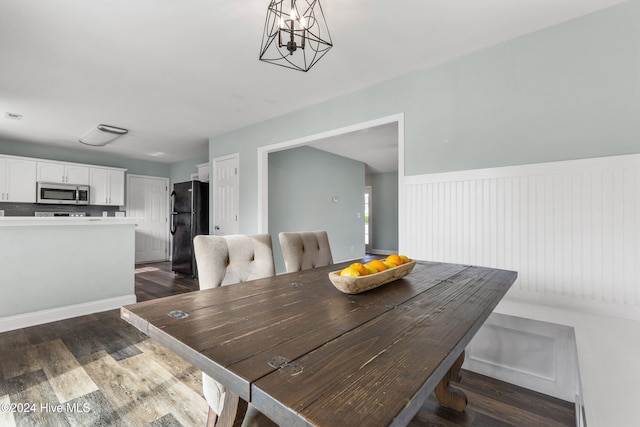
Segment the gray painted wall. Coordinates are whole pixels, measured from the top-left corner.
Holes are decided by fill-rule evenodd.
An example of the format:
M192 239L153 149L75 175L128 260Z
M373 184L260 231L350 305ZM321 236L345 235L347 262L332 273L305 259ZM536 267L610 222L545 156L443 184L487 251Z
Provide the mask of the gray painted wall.
M172 164L170 170L170 182L172 187L173 183L189 181L191 178L191 174L199 172L196 165L208 162L208 156L205 155L198 158L176 163Z
M285 270L278 234L282 231L305 231L326 230L328 234L334 261L358 258L364 256L364 195L365 167L363 163L332 154L309 147L300 147L269 154L269 232L272 236L277 273ZM339 198L336 204L332 200L335 195Z
M372 249L384 250L398 252L398 243L399 237L398 224L398 175L396 171L392 173L372 174L366 176L366 185L372 186L371 204L370 208L372 213L371 220L372 231L371 236L371 245Z
M640 83L640 26L636 24L640 11L640 1L630 1L617 6L465 56L437 67L412 73L323 103L209 139L210 158L240 152L240 227L243 234L257 231L257 148L399 113L405 113L405 174L409 175L634 153L640 152Z

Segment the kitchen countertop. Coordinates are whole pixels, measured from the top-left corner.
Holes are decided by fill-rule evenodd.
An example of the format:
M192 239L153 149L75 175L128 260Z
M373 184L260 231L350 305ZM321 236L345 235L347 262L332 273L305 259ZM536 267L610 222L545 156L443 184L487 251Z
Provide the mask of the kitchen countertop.
M49 217L11 216L9 217L0 217L0 227L11 227L26 226L30 227L37 226L66 226L89 225L122 225L131 224L136 225L145 219L138 217L93 217L89 216L83 217Z

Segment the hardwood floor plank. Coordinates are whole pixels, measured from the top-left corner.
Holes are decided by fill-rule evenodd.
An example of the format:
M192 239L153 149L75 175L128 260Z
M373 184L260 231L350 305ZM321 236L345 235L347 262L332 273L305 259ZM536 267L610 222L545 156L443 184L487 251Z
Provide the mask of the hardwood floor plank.
M9 382L13 384L14 391L11 394L11 403L34 404L34 411L24 412L16 412L13 414L17 426L21 427L25 426L42 427L56 427L69 425L69 421L66 413L55 410L59 402L54 392L43 371L30 372L19 377L12 378Z
M118 413L100 390L95 391L68 402L70 404L79 409L69 413L69 419L72 426L82 427L89 426L122 426L126 425Z
M111 405L117 410L124 422L134 426L144 426L165 414L158 413L155 409L156 404L150 403L145 384L146 379L140 378L136 373L125 369L103 349L102 356L83 366L89 375L98 386Z
M191 388L195 393L202 393L202 376L201 371L190 364L183 359L160 344L153 340L144 340L136 345L143 353L159 364L176 378Z
M167 414L161 418L156 420L145 427L180 427L183 425L171 414Z
M119 310L111 310L99 313L96 313L96 317L103 325L112 330L123 339L129 343L134 345L140 342L148 340L148 336L135 328L131 328L127 323L122 321Z
M99 320L95 320L78 326L72 333L62 335L62 340L72 353L78 358L105 349L114 359L119 360L136 355L140 353L131 342L126 340L115 331Z
M563 420L564 423L571 423L574 419L574 407L561 400L526 389L508 385L496 379L472 372L467 371L464 375L461 383L455 385L464 390L470 387L476 392L484 396L489 397L519 408L526 408L529 412L538 413L544 413L549 417L556 420Z
M33 354L32 348L28 339L23 330L16 330L0 334L0 361L2 376L5 379L10 379L31 372L41 369L39 362Z
M64 335L72 334L78 329L80 324L97 320L96 314L91 314L83 316L52 322L45 324L30 327L23 329L24 333L32 344L36 344L60 338Z
M87 374L77 360L60 339L55 340L47 342L34 346L35 352L50 383L57 397L59 402L63 403L80 397L99 389Z
M184 425L205 425L208 406L201 396L201 392L196 392L184 384L158 363L144 354L121 361L119 365L130 372L134 371L142 384L144 384L146 394L153 397L150 401L154 404L154 409L163 416L167 414L167 407L174 407L173 416ZM184 404L189 401L189 405Z
M197 279L177 274L171 271L171 264L168 262L164 263L155 263L151 265L140 266L137 270L139 271L136 275L136 296L138 302L194 291L199 289L199 287Z
M500 420L508 425L518 425L556 427L566 425L547 416L547 414L541 414L533 413L525 409L507 404L494 398L483 395L467 389L465 392L472 408L477 412L489 417Z

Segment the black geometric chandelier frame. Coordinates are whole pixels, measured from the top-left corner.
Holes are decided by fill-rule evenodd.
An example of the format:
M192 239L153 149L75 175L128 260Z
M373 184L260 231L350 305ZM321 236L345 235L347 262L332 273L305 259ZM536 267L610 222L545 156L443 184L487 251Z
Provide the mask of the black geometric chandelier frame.
M271 0L266 17L259 60L306 72L322 58L333 46L331 38L319 0Z

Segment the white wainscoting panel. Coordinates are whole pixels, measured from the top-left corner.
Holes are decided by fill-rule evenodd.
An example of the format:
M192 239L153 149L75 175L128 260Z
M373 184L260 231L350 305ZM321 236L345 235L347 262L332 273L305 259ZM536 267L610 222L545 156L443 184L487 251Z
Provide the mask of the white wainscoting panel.
M467 346L463 368L476 372L571 402L581 401L581 387L576 348L574 329L571 327L495 313L493 313Z
M505 298L522 298L565 307L640 320L640 155L619 156L405 177L402 184L403 200L400 236L401 250L412 258L487 266L518 271L519 278Z

